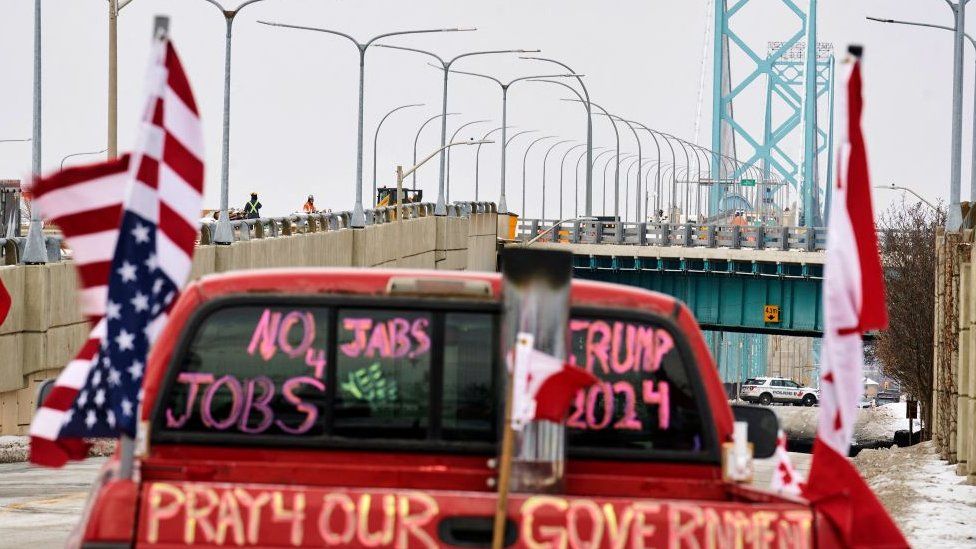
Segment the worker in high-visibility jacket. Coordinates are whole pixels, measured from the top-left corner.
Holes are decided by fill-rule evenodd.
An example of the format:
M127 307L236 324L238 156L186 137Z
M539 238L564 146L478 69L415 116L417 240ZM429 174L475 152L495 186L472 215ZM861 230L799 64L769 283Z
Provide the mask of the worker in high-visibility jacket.
M314 196L309 194L307 200L303 206L303 213L308 214L316 213L317 210L314 204Z
M248 219L256 219L260 217L260 209L262 206L258 200L258 196L256 192L252 192L250 196L250 200L245 204L244 209L245 217Z

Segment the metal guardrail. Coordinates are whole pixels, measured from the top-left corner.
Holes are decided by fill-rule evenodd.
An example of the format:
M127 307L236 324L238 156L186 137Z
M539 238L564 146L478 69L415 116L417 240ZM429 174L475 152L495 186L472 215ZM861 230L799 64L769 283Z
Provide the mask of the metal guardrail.
M650 223L599 221L563 221L559 229L553 230L554 225L560 224L558 220L523 219L518 222L516 238L525 241L550 231L537 241L589 244L621 244L626 245L692 247L820 252L826 249L826 228L784 227Z
M273 238L281 236L338 230L351 228L351 211L311 214L293 214L289 216L232 221L234 241L247 241L252 239ZM495 204L487 202L457 202L447 206L447 217L468 217L473 214L484 213L498 213ZM365 211L366 226L370 226L393 222L397 219L396 206L390 206ZM403 204L403 219L414 219L434 216L434 204L428 203ZM212 244L216 223L201 223L199 244Z

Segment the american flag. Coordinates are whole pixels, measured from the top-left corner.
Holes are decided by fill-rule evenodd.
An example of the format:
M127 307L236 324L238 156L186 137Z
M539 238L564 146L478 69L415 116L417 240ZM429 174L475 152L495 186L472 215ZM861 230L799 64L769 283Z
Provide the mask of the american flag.
M59 226L73 251L81 285L82 310L94 326L86 344L59 376L31 425L31 462L58 467L70 459L82 459L87 451L86 437L135 436L142 382L148 350L167 319L167 312L189 275L196 236L196 222L201 206L204 173L202 135L198 111L189 84L175 49L166 37L160 36L155 46L149 72L149 97L140 133L140 144L135 154L102 164L68 170L38 181L33 188L34 204L45 217Z

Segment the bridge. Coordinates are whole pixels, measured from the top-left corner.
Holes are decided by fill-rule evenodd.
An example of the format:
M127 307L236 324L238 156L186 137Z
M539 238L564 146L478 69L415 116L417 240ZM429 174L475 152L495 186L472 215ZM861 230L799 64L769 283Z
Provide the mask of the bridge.
M570 250L574 255L574 275L581 278L631 285L672 295L685 302L705 329L726 331L789 335L820 336L823 326L820 304L826 234L823 228L783 227L754 227L682 224L614 223L582 220L564 223L557 229L558 221L522 220L515 235L522 243L540 237L529 246Z

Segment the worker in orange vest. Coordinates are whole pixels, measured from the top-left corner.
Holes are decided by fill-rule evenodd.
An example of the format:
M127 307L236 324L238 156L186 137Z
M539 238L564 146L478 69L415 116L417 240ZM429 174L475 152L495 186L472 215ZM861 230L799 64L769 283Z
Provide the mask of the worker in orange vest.
M316 213L317 212L316 208L314 204L314 199L313 195L308 195L307 200L303 206L303 212L306 214Z

